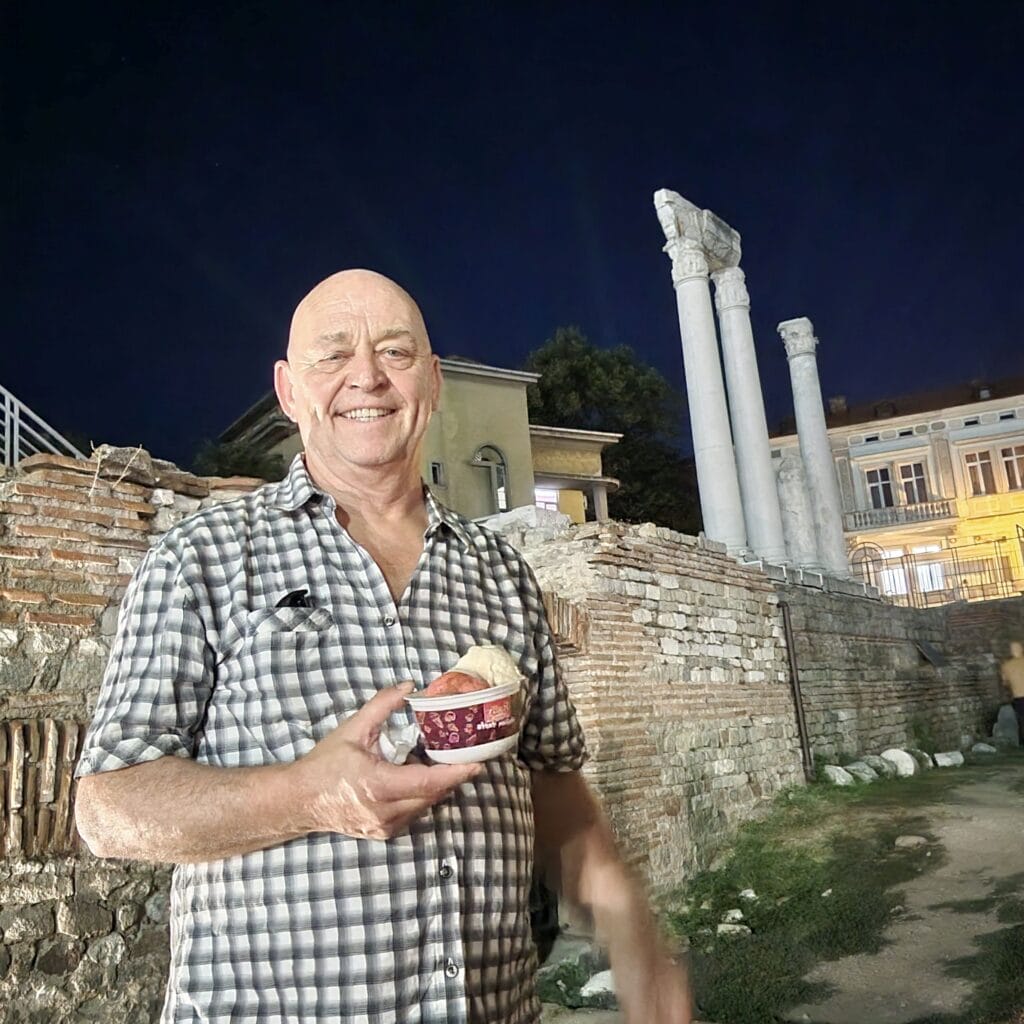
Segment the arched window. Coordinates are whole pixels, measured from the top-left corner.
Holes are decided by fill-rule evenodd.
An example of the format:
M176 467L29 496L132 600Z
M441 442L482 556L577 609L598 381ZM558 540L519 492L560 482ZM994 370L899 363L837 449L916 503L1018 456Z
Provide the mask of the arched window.
M477 450L472 459L472 465L483 467L488 471L493 512L503 512L509 509L507 481L507 465L503 454L494 445L484 445Z

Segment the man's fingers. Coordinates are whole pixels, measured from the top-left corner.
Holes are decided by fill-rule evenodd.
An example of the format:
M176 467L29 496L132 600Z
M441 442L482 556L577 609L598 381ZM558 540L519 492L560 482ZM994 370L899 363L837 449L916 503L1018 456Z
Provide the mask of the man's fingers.
M413 764L397 766L382 762L377 768L373 784L373 798L379 802L409 800L427 801L427 805L435 803L447 796L452 790L475 777L483 769L480 764L426 766Z

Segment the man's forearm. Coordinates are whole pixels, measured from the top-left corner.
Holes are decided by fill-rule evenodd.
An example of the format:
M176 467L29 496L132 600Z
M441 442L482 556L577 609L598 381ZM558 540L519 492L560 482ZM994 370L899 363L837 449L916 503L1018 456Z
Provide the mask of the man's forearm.
M579 773L549 773L537 775L534 782L534 804L539 860L543 869L556 878L563 897L592 916L595 931L602 942L613 943L626 931L652 924L642 891L622 862L610 829L595 797Z
M147 763L82 778L78 785L76 817L79 831L92 852L99 856L159 862L185 863L218 859L266 848L305 834L311 829L302 820L303 804L287 766L224 768L198 764L186 758L166 756Z

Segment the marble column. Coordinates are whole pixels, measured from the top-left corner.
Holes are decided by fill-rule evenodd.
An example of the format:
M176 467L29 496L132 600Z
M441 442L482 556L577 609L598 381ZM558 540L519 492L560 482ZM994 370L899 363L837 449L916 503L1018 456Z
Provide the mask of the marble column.
M849 566L842 526L842 508L837 476L826 425L815 351L817 342L811 321L804 316L779 323L777 329L785 345L790 370L799 445L815 520L819 566L823 571L840 576L849 576Z
M794 566L820 569L815 520L800 454L795 450L784 453L782 457L776 460L778 494L788 559Z
M715 284L715 303L717 310L741 498L748 542L754 553L766 561L778 564L786 560L786 548L778 494L773 466L750 314L750 300L742 270L736 265L714 271L711 276Z
M676 293L687 395L704 531L709 539L725 543L730 552L746 552L747 542L709 285L709 268L702 244L685 233L685 226L681 218L696 208L667 190L660 190L655 196L655 206L667 240L664 250L672 260L672 278Z

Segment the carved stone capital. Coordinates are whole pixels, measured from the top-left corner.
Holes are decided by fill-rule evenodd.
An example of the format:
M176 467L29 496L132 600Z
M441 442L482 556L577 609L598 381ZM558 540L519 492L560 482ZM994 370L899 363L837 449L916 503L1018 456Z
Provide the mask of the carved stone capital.
M800 317L781 322L777 326L777 330L784 343L788 359L792 359L799 355L814 354L818 341L813 332L813 323L806 317Z
M673 283L677 286L685 281L693 279L703 279L706 283L709 273L709 266L702 247L698 243L686 238L680 238L666 243L662 250L668 253L672 261L672 275Z
M727 267L713 272L711 276L715 286L715 302L716 308L720 314L725 310L736 307L750 307L750 298L745 283L745 276L742 270L737 267Z
M654 203L661 227L669 244L681 239L686 239L699 244L711 269L716 270L738 265L741 255L740 234L710 210L703 210L671 190L661 189L654 193Z

